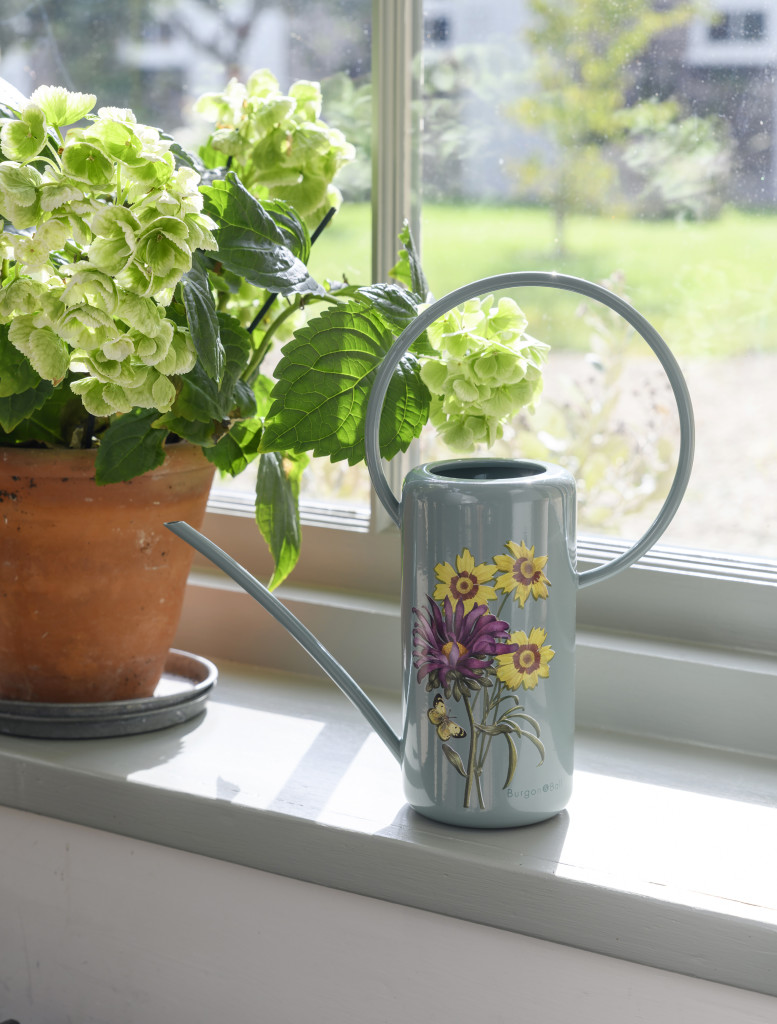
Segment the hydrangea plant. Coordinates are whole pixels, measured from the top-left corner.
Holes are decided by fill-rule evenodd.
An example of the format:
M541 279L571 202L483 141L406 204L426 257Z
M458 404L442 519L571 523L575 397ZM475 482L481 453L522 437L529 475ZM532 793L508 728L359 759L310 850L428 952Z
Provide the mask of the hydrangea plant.
M244 85L233 80L222 93L203 97L198 107L216 123L198 155L188 153L164 132L138 122L131 110L96 106L95 96L42 85L27 99L5 90L0 96L0 445L96 448L96 479L101 485L127 480L162 464L166 444L183 440L195 444L222 473L235 475L258 459L256 518L276 563L272 586L288 575L300 552L299 479L310 454L357 463L364 458L364 418L372 375L393 341L430 298L411 237L405 228L393 283L366 285L315 282L307 268L314 230L341 202L332 178L354 153L342 134L321 121L321 93L316 83L298 82L284 95L270 72L260 70ZM449 440L466 446L497 434L500 421L536 397L542 346L526 338L523 315L503 299L495 308L488 300L449 316L419 341L401 363L384 405L380 445L387 459L405 449L430 417ZM287 340L272 380L261 371L269 350Z

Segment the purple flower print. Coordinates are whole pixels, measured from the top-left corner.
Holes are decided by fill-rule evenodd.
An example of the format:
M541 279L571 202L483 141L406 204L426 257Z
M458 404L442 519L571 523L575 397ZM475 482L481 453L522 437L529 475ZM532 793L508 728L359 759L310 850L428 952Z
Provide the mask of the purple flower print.
M426 681L427 692L442 686L446 696L450 696L452 690L456 699L493 682L487 674L495 656L512 652L512 645L507 642L510 625L488 612L485 604L478 604L465 613L463 602L456 602L455 609L450 599L446 596L441 609L428 594L428 611L413 609L417 622L413 630L414 658L418 682Z

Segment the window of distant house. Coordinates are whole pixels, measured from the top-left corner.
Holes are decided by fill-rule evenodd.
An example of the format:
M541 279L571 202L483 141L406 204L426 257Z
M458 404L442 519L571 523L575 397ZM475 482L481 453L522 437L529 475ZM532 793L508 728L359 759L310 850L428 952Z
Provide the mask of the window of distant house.
M721 13L709 27L708 36L711 42L723 42L762 41L766 35L766 17L764 11L745 11L737 12Z
M450 30L450 22L448 18L444 16L433 16L424 19L424 37L426 42L433 44L443 44L449 42L451 33Z

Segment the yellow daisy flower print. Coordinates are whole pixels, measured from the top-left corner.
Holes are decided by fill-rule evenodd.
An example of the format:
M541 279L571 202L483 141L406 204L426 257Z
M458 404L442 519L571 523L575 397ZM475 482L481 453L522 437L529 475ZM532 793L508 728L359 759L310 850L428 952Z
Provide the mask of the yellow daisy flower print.
M540 678L547 678L549 674L548 664L556 654L550 646L546 644L547 634L545 630L539 627L534 627L528 637L524 631L518 631L511 634L511 643L513 650L510 654L497 655L497 677L512 691L522 686L527 690L535 689Z
M523 540L519 545L511 541L506 544L511 554L507 555L501 554L494 557L497 569L502 571L503 575L499 576L495 586L507 594L513 591L513 598L520 602L521 609L530 595L535 599L544 599L548 597L549 580L542 571L548 562L548 556L534 556L534 546L528 548Z
M477 604L486 604L497 597L495 589L491 586L486 585L493 577L497 567L492 564L476 564L470 551L465 547L460 555L456 556L456 569L448 562L435 565L435 573L439 581L434 592L434 600L443 601L447 596L455 606L456 601L462 602L464 611L468 612Z

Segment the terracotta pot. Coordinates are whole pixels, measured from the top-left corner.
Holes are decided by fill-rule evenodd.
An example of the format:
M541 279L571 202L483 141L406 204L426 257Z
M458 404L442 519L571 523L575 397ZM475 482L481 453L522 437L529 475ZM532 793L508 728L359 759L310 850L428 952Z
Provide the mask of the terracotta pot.
M95 482L95 451L0 448L0 699L54 702L94 702L150 696L155 690L177 627L193 551L164 528L164 521L182 519L201 525L214 469L197 447L171 444L164 465L129 482L99 486Z

